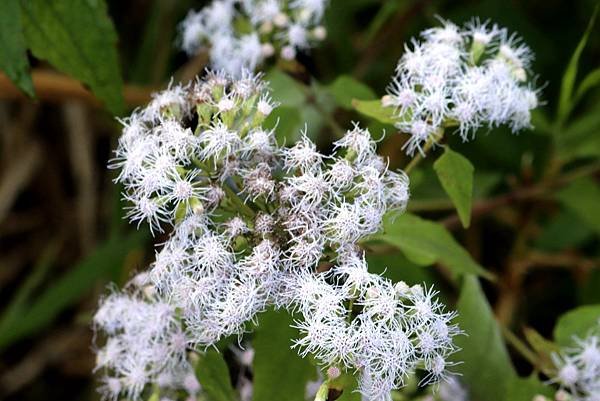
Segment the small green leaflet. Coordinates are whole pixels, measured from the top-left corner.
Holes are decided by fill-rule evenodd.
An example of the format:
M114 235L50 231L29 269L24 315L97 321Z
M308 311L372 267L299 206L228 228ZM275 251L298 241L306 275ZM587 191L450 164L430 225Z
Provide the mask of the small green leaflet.
M554 330L554 338L557 343L564 347L573 346L573 335L581 339L589 335L591 330L600 328L600 305L588 305L576 308L562 315L559 319Z
M237 401L238 397L236 392L232 386L228 367L221 353L211 347L207 351L199 355L199 359L196 365L196 374L204 393L208 396L211 401Z
M397 120L394 113L394 109L391 107L384 107L382 104L380 99L374 100L368 100L364 101L356 99L352 100L352 106L360 113L371 118L373 118L378 121L385 124L394 125Z
M456 208L463 227L467 228L470 223L472 202L473 186L474 168L470 161L458 153L453 151L446 145L443 155L439 157L433 165L435 171L444 189L449 196Z
M558 121L562 124L568 117L574 105L573 92L575 84L579 61L595 22L598 11L598 6L596 6L587 27L570 60L562 79L558 110Z

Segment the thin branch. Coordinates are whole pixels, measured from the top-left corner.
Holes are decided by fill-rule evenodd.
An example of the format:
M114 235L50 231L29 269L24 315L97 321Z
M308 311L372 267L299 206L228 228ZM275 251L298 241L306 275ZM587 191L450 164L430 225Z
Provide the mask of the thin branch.
M66 76L52 71L44 70L35 70L31 73L37 99L49 102L62 102L68 99L77 99L91 105L101 107L101 102L78 81ZM146 104L150 99L151 94L157 88L144 87L129 85L125 85L123 91L124 100L127 105L133 107ZM0 73L0 99L27 99L27 96L12 83L5 74Z
M472 209L472 218L487 214L497 208L517 202L545 196L550 191L561 187L578 178L600 171L600 163L593 163L566 173L549 183L544 183L529 187L525 187L519 188L509 193L477 202ZM457 228L460 224L460 220L457 214L455 214L441 221L447 228Z

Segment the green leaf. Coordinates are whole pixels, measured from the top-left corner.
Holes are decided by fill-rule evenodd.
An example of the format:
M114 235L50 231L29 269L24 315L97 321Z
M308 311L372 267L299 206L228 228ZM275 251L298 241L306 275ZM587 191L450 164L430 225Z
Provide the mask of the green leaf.
M552 354L560 351L560 347L553 342L545 338L533 328L525 327L523 330L524 335L532 349L537 353L539 359L538 363L539 363L538 367L542 367L542 371L548 371L552 370L554 365L551 358Z
M556 145L555 146L559 155L563 160L568 161L578 158L587 157L600 157L600 107L596 106L581 117L571 123L563 130L558 131L559 135L555 136Z
M474 167L468 160L460 154L451 150L447 145L443 154L439 157L433 165L442 186L454 204L456 208L463 227L468 227L471 219L471 212L473 188Z
M353 99L364 100L374 100L377 96L371 88L348 75L341 75L332 83L328 87L329 90L338 104L342 107L348 109L352 109L352 103Z
M394 0L389 0L383 3L382 3L377 14L372 20L366 32L364 40L367 46L376 36L385 23L392 17L399 14L402 11L409 7L413 3L412 1Z
M96 96L103 101L112 113L118 114L123 111L122 82L116 46L117 38L113 25L107 13L107 7L103 0L84 1L78 0L28 0L21 2L25 36L28 46L36 57L49 61L56 68L88 85Z
M21 10L19 0L2 0L0 3L0 69L4 71L8 77L13 83L30 96L34 96L34 90L33 85L29 71L29 63L27 58L25 41L23 33Z
M238 399L237 394L232 385L229 370L222 354L212 348L208 348L205 353L199 355L199 359L196 365L196 375L202 387L203 392L207 395L210 401L235 401Z
M587 76L583 79L578 88L575 95L574 102L573 100L574 105L591 89L596 86L600 84L600 68L598 68L585 75Z
M560 350L559 346L553 342L545 338L538 332L534 329L527 327L525 327L523 331L526 339L533 349L535 351L539 354L545 355L549 355Z
M394 109L391 107L383 107L380 99L374 100L362 101L355 98L352 102L352 106L360 113L364 115L374 119L385 124L393 125L397 122L397 118L395 116Z
M38 287L46 275L54 261L58 252L59 244L52 241L44 251L33 270L27 277L23 283L16 292L4 310L0 319L0 333L7 331L20 320L21 316L26 310L29 299L31 295Z
M531 123L534 128L533 132L536 133L546 135L554 135L554 128L545 113L542 109L538 108L531 111Z
M597 183L592 178L584 177L574 181L568 186L559 191L555 196L566 208L570 210L578 216L584 224L588 226L600 235L600 213L596 213L600 200L600 189Z
M296 107L300 106L306 102L306 97L304 92L300 86L300 84L287 74L278 69L272 68L265 76L265 81L269 82L269 86L273 94L274 100L280 102L283 107Z
M506 394L505 401L530 401L534 400L536 395L541 395L547 397L547 399L553 399L554 391L551 387L541 382L536 375L532 374L529 378L524 378L518 377L510 380Z
M557 215L552 217L542 228L542 231L535 241L535 247L548 251L561 251L566 249L580 246L586 241L594 236L594 232L587 225L583 223L580 217L570 210L561 210Z
M127 255L145 239L145 235L137 232L127 237L114 237L99 247L90 255L72 269L56 280L53 285L46 290L30 304L27 308L23 307L23 312L10 325L9 329L0 332L0 349L5 347L16 341L33 334L52 322L59 313L85 295L100 279L114 276L114 272L121 269Z
M579 338L583 338L590 334L590 331L597 328L600 323L600 305L588 305L576 308L562 315L559 319L554 329L554 340L560 345L564 347L571 346L573 345L573 335Z
M558 118L561 123L566 120L573 106L573 90L575 83L579 61L581 55L586 45L589 36L591 32L597 15L598 7L596 7L591 17L587 27L570 60L566 70L563 76L561 87L558 110Z
M402 254L397 252L385 254L378 254L371 252L366 254L366 258L368 265L369 272L381 275L395 282L403 281L411 285L435 282L435 276L433 271L429 269L425 269L411 261Z
M507 395L511 383L517 376L502 338L501 332L486 298L476 277L472 276L465 276L457 306L458 316L455 320L466 335L456 337L455 343L461 350L452 356L453 360L461 363L454 368L457 372L462 374L469 385L473 399L489 401L501 401L508 400Z
M297 330L289 326L294 323L291 315L285 312L268 311L260 316L257 330L253 342L255 353L253 365L253 401L269 401L273 400L286 401L304 401L305 386L309 379L313 378L316 372L315 368L308 359L301 358L296 351L291 349L291 339L298 337Z
M303 127L303 123L301 119L300 111L295 107L280 106L280 107L275 108L265 121L264 126L269 129L274 129L277 142L281 146L295 143L299 139L301 131Z
M400 248L410 261L422 265L428 265L438 262L446 266L456 275L469 274L476 274L491 279L493 276L472 259L465 249L461 246L443 226L434 222L425 220L407 213L397 217L388 214L384 221L384 233L371 238L381 240Z

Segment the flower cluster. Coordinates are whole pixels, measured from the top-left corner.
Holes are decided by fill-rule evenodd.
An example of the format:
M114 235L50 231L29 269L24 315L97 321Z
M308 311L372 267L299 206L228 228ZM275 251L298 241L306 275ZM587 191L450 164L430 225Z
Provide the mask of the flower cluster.
M552 359L557 370L556 375L551 382L558 383L561 387L560 391L566 393L562 399L576 401L600 401L600 322L598 327L584 339L574 338L575 346L563 349L560 353L556 353L552 355Z
M104 299L94 318L94 323L98 331L106 333L108 339L104 345L96 350L97 356L96 369L102 369L109 373L103 378L100 390L105 398L116 401L122 393L130 399L138 399L148 382L154 382L162 388L175 389L184 389L191 397L200 391L200 386L191 366L187 361L186 346L186 336L181 326L174 306L153 295L140 293L144 278L140 276L130 284L135 288L132 294L127 295L115 292Z
M334 155L322 155L306 134L292 147L277 146L274 133L262 124L275 106L259 76L247 76L233 81L221 74L209 73L206 79L186 86L176 86L156 95L150 104L124 121L124 131L111 166L120 170L117 180L125 186L125 198L132 202L127 216L135 223L147 222L153 232L170 232L149 270L134 277L128 291L105 298L94 322L109 339L99 353L98 367L104 369L114 385L105 391L113 398L122 392L135 400L147 383L180 385L190 369L185 350L201 350L232 334L241 337L256 314L273 305L301 313L297 325L303 336L295 342L302 355L312 354L324 365L360 373L360 390L373 400L388 400L390 389L402 386L405 378L417 369L427 370L426 382L443 377L448 364L445 358L455 350L451 339L459 330L451 322L453 313L444 313L433 291L391 282L369 272L357 242L380 229L385 212L404 209L409 197L408 177L402 172L389 171L368 131L355 126L334 144ZM105 352L113 343L119 343L119 352ZM149 333L141 338L132 335L139 330ZM129 363L139 368L132 372ZM125 352L129 349L148 352Z
M212 67L236 76L240 75L242 71L253 71L267 59L277 57L287 60L295 59L297 52L306 50L325 38L326 30L320 23L327 5L327 0L213 0L212 4L197 12L191 10L181 25L182 36L181 43L183 50L192 55L203 49L209 49Z
M398 63L395 75L386 95L382 100L383 106L395 108L396 127L411 135L405 146L408 153L412 155L416 151L423 152L423 145L435 143L440 137L444 128L456 126L464 141L474 136L476 130L482 127L493 128L507 123L514 133L530 126L530 111L538 106L538 93L531 85L530 69L534 54L517 36L509 34L506 29L487 23L472 22L461 28L449 22L443 21L443 26L425 30L421 34L422 41L413 40Z
M456 350L451 340L460 330L450 322L456 314L443 312L443 306L434 299L435 293L418 285L410 287L403 282L394 284L382 277L368 272L366 262L359 254L349 252L341 255L339 263L324 276L318 279L305 275L294 283L297 293L295 303L304 319L296 324L304 336L295 342L302 355L311 354L326 366L340 366L350 371L356 369L360 371L360 392L370 400L389 400L391 389L403 387L406 379L419 368L428 372L421 383L435 382L445 375L448 363L447 356Z

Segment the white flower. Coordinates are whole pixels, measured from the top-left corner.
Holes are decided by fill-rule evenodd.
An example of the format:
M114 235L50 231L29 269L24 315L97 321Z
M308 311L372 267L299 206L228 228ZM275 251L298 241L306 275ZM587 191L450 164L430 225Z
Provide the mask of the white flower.
M352 152L354 156L354 163L360 165L372 158L375 153L375 144L368 129L361 129L358 124L355 123L353 129L346 132L346 134L340 139L334 143L336 149L343 148L350 152Z
M200 147L198 151L198 157L202 159L202 160L213 159L215 164L220 160L227 159L240 146L241 141L237 132L233 131L222 122L218 122L199 134L198 141Z
M244 220L238 216L237 216L224 223L225 233L228 237L232 239L240 235L247 234L250 230Z
M284 159L284 166L289 171L296 169L300 169L305 172L308 171L312 171L318 168L323 157L316 149L315 144L307 137L306 132L303 132L300 140L293 146L282 151Z
M319 25L328 2L324 0L213 0L211 4L198 12L190 12L180 25L182 49L192 56L201 51L209 51L212 68L225 71L235 77L241 77L244 71L254 71L268 58L278 54L284 59L291 60L296 57L297 51L304 50L325 39L326 29Z
M272 111L276 104L272 100L268 95L262 95L257 104L257 109L262 115L266 116L270 115Z
M350 371L360 372L360 389L366 397L387 399L391 389L402 387L406 378L419 368L428 371L425 382L445 377L448 366L447 356L455 350L451 339L460 332L451 322L454 314L444 312L433 291L395 283L370 272L358 242L381 229L383 217L388 210L404 208L409 197L408 178L401 172L389 172L386 160L376 154L376 144L369 132L356 125L335 143L334 156L322 155L304 132L299 142L287 148L277 146L274 130L265 130L260 124L276 105L270 100L259 77L247 75L232 82L225 75L210 73L205 80L184 88L181 96L191 102L178 109L160 109L164 117L141 121L146 109L128 120L113 166L121 169L120 179L125 185L125 198L133 202L127 215L134 221L148 220L152 230L166 230L165 223L173 225L149 270L136 275L125 288L126 294L113 294L104 300L95 317L95 326L109 338L98 350L97 368L106 374L101 390L107 398L129 397L136 401L151 386L188 391L192 396L201 391L190 370L187 350L202 352L225 337L236 335L240 341L259 313L272 306L300 313L295 325L302 335L293 343L302 357L310 354L323 365L334 366L331 376ZM584 360L595 360L591 344Z
M212 233L208 233L197 239L194 245L194 258L195 264L191 267L189 272L193 278L198 278L207 273L210 274L217 271L225 271L231 268L234 262L233 255L228 248L227 243L224 237Z
M527 76L533 57L531 50L515 35L509 35L507 30L475 19L462 29L447 21L442 21L442 27L431 28L421 33L422 43L414 39L400 60L386 96L382 100L384 107L394 107L396 117L396 127L410 136L403 148L411 156L417 151L423 154L423 145L429 142L434 144L441 138L439 134L446 126L458 125L457 131L465 141L472 138L481 126L490 128L505 124L515 132L531 126L530 111L538 105L538 92L527 85Z
M581 339L577 337L573 337L574 346L562 349L560 353L555 353L551 355L556 371L555 375L551 378L550 383L558 383L560 386L560 392L564 393L565 399L571 399L575 401L585 401L592 400L599 394L600 384L600 337L598 336L599 326L595 326L585 338Z

